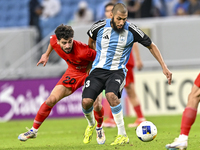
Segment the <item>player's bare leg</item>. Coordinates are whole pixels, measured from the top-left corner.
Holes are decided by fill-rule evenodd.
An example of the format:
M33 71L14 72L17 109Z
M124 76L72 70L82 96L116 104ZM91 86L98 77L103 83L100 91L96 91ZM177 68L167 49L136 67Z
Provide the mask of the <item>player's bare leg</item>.
M119 99L118 98L113 92L108 92L107 94L106 92L106 97L108 101L110 104L114 119L117 125L118 130L118 134L114 142L111 143L111 145L119 145L127 143L129 143L129 139L126 133L124 124L123 113L122 106Z
M31 129L29 129L27 128L28 131L19 135L18 138L21 141L25 141L29 139L30 138L36 138L38 130L41 125L49 115L54 105L63 98L71 94L72 92L71 88L66 88L66 87L62 85L58 85L56 86L55 86L50 95L47 99L41 106L37 113L36 117L35 117L33 125Z
M95 123L95 119L93 111L93 106L94 100L89 98L83 98L82 103L82 109L86 119L87 119L88 123L88 125L85 131L84 136L83 143L87 144L91 142L94 129L95 129L97 124Z
M127 125L129 126L127 127L136 127L142 122L146 120L143 115L140 104L139 99L137 95L135 90L134 83L130 83L129 85L125 87L128 97L136 113L137 118L135 122Z
M108 113L108 118L103 121L103 127L113 128L116 127L116 124L113 117L112 112L110 107L109 106L106 110ZM104 103L104 104L107 103L110 105L108 101L106 100Z
M170 150L173 150L174 148L182 150L186 149L188 144L188 137L191 127L193 124L196 118L197 110L200 99L200 88L195 85L192 88L192 90L188 97L188 102L186 107L183 113L182 117L181 128L181 132L178 138L175 139L173 143L169 144L166 145L166 148Z

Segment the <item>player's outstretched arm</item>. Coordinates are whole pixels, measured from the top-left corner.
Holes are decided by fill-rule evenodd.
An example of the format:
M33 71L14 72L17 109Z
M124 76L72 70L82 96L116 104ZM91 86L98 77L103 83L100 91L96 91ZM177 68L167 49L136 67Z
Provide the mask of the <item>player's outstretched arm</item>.
M46 52L43 54L37 64L38 67L39 64L43 64L43 66L45 66L49 58L49 56L53 49L53 48L49 43L49 45Z
M163 70L163 72L167 78L168 80L168 84L171 84L172 77L172 73L171 72L167 67L167 66L164 61L159 50L156 45L152 42L150 46L148 46L149 49L152 54L157 60L160 64Z

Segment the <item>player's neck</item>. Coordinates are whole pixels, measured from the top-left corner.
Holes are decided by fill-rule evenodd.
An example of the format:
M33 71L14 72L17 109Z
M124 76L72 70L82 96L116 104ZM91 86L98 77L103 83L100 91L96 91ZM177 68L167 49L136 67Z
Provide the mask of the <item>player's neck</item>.
M113 24L111 19L110 24L113 29Z

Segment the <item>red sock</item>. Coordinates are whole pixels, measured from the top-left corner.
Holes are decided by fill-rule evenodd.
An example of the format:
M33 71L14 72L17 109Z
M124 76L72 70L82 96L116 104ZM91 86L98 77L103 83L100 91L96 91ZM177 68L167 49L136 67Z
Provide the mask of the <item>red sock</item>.
M97 127L101 127L103 122L104 110L103 106L101 110L97 112L94 110L94 113L95 119L97 122Z
M109 112L109 117L110 119L114 119L112 113L110 106L108 110Z
M143 115L141 109L140 104L138 105L134 107L133 107L136 113L138 119L139 118L143 118Z
M36 129L38 129L43 122L49 115L51 111L52 107L48 106L45 101L41 106L38 112L37 113L37 114L34 120L33 127Z
M181 128L181 133L179 134L183 134L188 136L190 131L191 127L193 124L196 118L197 113L197 109L192 108L190 107L186 107L183 113L182 117Z

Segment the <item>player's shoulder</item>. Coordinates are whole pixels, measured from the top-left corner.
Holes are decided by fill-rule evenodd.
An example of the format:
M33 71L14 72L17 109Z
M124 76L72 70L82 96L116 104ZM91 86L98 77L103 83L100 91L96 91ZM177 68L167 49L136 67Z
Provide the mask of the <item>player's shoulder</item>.
M102 27L106 25L106 20L100 20L96 22L92 25L91 30L91 31L95 31L94 30Z
M77 40L73 40L73 43L77 45L88 45L82 42Z
M136 25L131 22L127 22L130 29L136 30L134 29L138 28L137 25Z
M101 26L101 24L106 24L106 20L104 19L102 20L96 21L93 25L93 26L96 25Z
M50 38L50 42L52 46L56 44L57 44L57 39L56 35L51 35Z
M144 33L140 28L139 30L138 26L130 22L126 22L128 23L129 30L133 33L136 33L140 35L142 37L144 37Z
M78 48L81 48L88 47L88 45L80 41L74 40L73 39L74 46Z
M51 40L56 39L57 39L56 35L55 34L50 36L50 40L53 39Z

